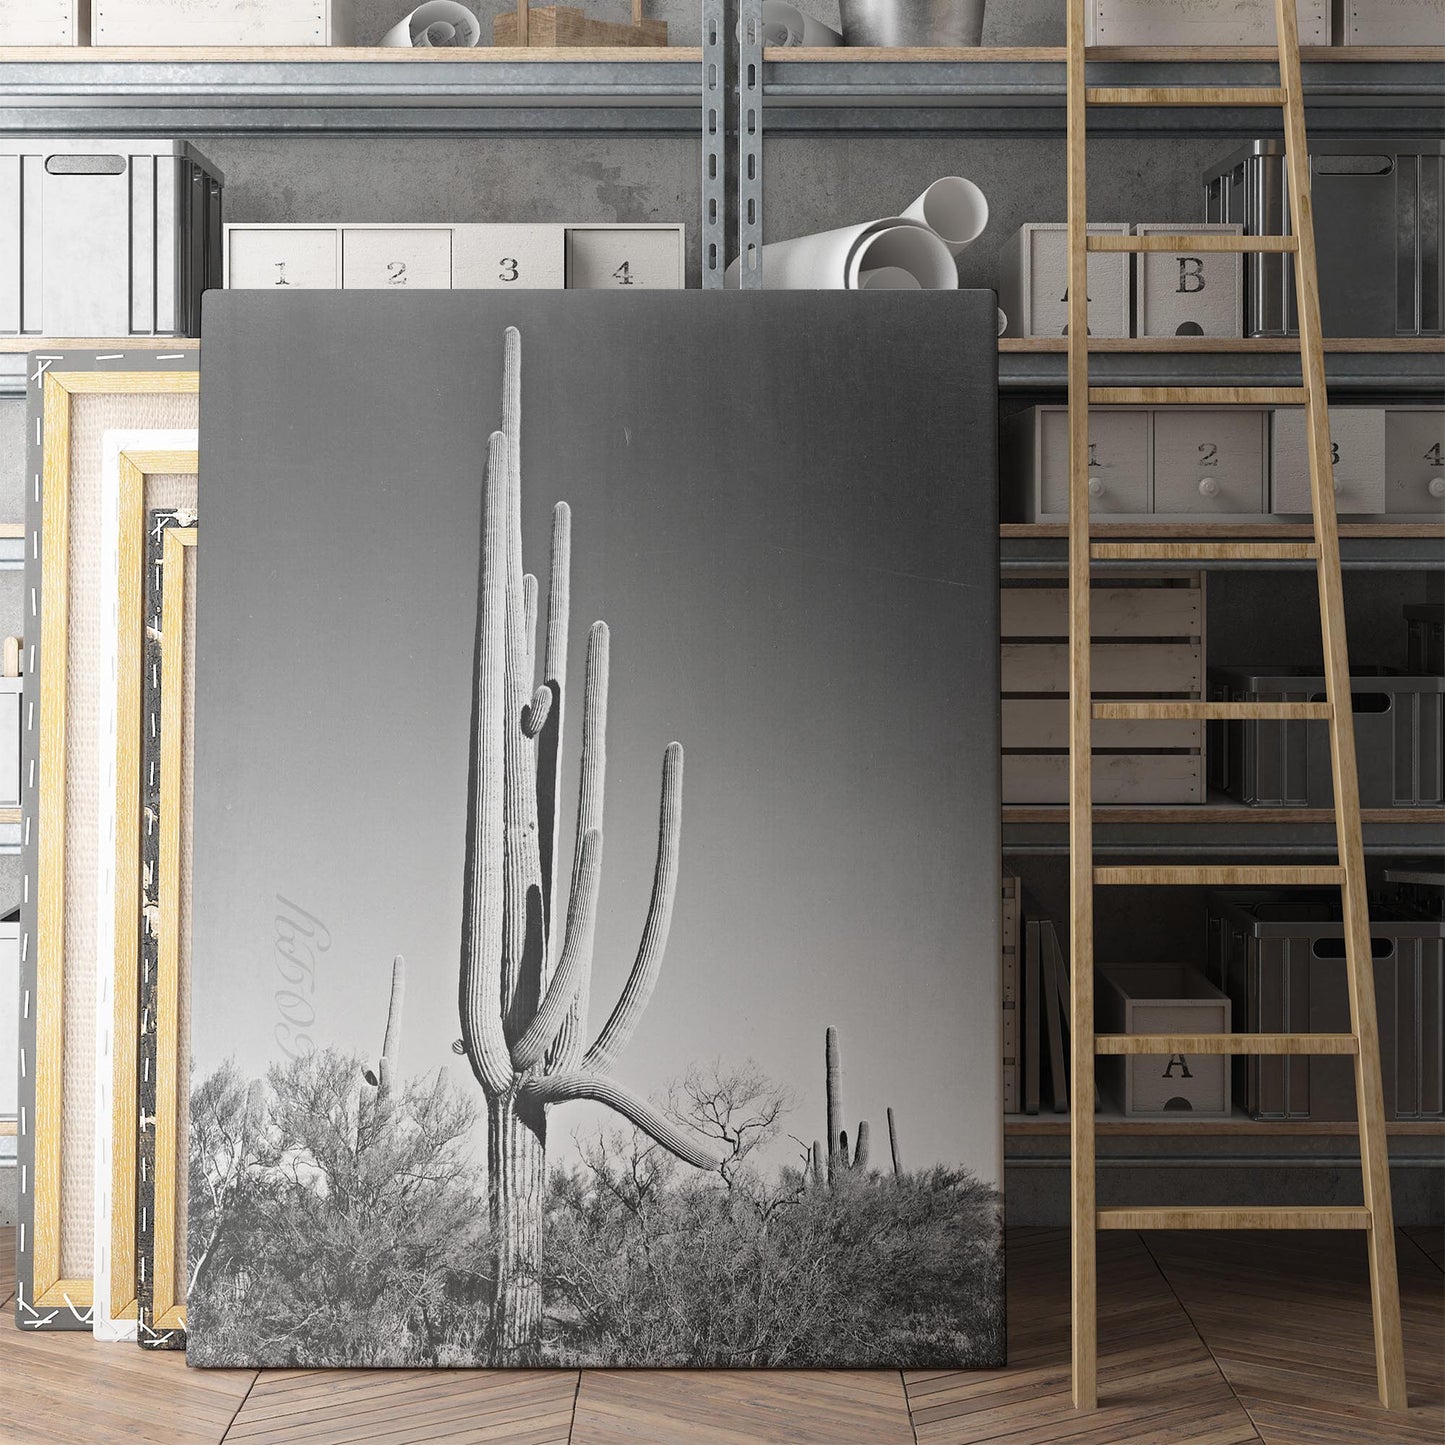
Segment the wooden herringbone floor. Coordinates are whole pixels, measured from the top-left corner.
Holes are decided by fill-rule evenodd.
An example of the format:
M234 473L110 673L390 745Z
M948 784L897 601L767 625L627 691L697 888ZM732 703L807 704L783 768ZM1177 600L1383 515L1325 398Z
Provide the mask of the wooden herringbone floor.
M1398 1246L1411 1404L1409 1415L1387 1416L1375 1406L1365 1259L1360 1236L1302 1235L1104 1234L1100 1242L1101 1410L1078 1416L1068 1399L1067 1235L1061 1230L1019 1229L1009 1234L1010 1365L996 1372L823 1373L187 1371L182 1360L72 1334L16 1334L8 1307L0 1327L0 1442L85 1444L100 1441L268 1445L410 1445L414 1442L490 1442L502 1445L973 1445L1248 1445L1402 1445L1445 1440L1445 1281L1442 1231L1400 1230ZM0 1300L12 1293L13 1231L0 1231Z

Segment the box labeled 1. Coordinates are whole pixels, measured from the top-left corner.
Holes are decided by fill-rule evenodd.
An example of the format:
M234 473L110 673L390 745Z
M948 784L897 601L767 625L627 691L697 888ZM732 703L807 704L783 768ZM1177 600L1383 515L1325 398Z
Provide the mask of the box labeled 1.
M563 289L565 279L564 256L564 227L557 224L477 224L456 226L453 235L453 284L459 289Z
M684 283L683 266L683 228L677 225L568 225L566 233L566 284L569 289L681 289Z
M1243 333L1243 255L1238 252L1186 250L1176 252L1147 251L1136 254L1136 334L1140 336L1196 336L1241 337ZM1244 228L1240 224L1152 223L1135 225L1137 235L1241 235Z
M1383 408L1330 406L1328 410L1331 441L1331 456L1337 511L1346 514L1376 514L1385 511L1385 413ZM1312 509L1305 420L1303 409L1280 409L1273 412L1271 424L1271 513L1311 515Z
M254 227L233 225L226 228L226 284L228 288L289 290L338 288L341 278L341 229L334 226L259 225Z

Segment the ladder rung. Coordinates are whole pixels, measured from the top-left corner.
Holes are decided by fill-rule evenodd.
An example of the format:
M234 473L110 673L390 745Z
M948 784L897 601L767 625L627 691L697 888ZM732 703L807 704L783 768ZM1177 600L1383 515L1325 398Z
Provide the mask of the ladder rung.
M1302 541L1247 541L1191 542L1145 541L1096 542L1090 547L1093 560L1122 560L1133 559L1167 561L1186 560L1257 560L1262 561L1317 560L1319 555L1318 543Z
M1166 386L1142 387L1105 386L1088 388L1089 404L1137 405L1252 406L1305 405L1310 397L1306 387L1170 387Z
M1358 1040L1353 1034L1305 1033L1260 1034L1218 1033L1214 1034L1105 1034L1095 1035L1095 1053L1102 1055L1249 1055L1272 1056L1295 1055L1355 1055L1358 1051Z
M1344 869L1337 865L1166 865L1162 866L1126 866L1098 867L1094 869L1094 882L1102 886L1181 885L1202 884L1220 886L1261 887L1311 885L1338 885L1344 882Z
M1285 90L1281 87L1254 86L1242 87L1103 87L1086 89L1086 103L1097 105L1198 106L1263 106L1282 107L1285 102Z
M1093 718L1098 719L1137 720L1236 720L1241 719L1328 720L1331 709L1327 702L1231 701L1142 701L1103 701L1093 703Z
M1115 234L1086 235L1086 250L1090 252L1212 252L1291 253L1297 250L1297 240L1293 236L1265 235L1200 234L1181 232L1174 234L1119 235Z
M1273 1229L1366 1230L1370 1228L1370 1212L1361 1207L1309 1206L1259 1207L1197 1206L1178 1208L1106 1208L1097 1210L1096 1228L1105 1230L1202 1229Z

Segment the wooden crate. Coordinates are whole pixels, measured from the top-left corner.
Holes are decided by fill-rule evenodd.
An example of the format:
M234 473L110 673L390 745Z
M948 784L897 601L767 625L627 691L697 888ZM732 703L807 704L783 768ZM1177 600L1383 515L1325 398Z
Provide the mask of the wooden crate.
M493 45L500 47L652 47L668 45L668 27L666 22L642 18L640 0L633 0L631 25L593 20L581 8L557 6L531 7L523 1L516 10L495 15L493 22Z
M1001 592L1002 794L1005 805L1063 805L1068 799L1068 705L1067 580L1056 574L1010 578ZM1093 681L1096 697L1200 699L1206 690L1203 574L1190 572L1095 580L1091 601ZM1205 794L1204 725L1198 720L1101 720L1094 722L1093 791L1096 805L1173 805L1202 803Z

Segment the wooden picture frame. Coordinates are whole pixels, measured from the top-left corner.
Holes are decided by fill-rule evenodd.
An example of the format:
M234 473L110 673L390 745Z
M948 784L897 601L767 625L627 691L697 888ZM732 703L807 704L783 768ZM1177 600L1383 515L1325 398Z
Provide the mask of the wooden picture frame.
M18 1162L20 1176L15 1311L21 1330L91 1329L94 1299L95 924L97 776L94 717L100 684L88 651L94 641L101 602L98 574L99 478L103 432L117 428L184 429L196 426L199 379L195 349L37 352L30 359L25 586L26 676L31 679L22 720L22 884Z
M138 1234L138 1342L144 1349L185 1349L186 1289L179 1230L185 1218L184 1176L180 1168L181 1101L189 1092L188 1070L182 1068L180 1000L186 954L188 903L185 897L184 842L189 823L185 777L193 715L189 693L194 657L187 644L189 600L194 590L197 531L195 513L155 511L149 513L143 730L143 807L146 819L141 858L145 889L137 933L141 962L141 1026L139 1059Z
M115 683L102 691L97 730L98 796L96 922L97 957L94 1295L92 1329L98 1339L134 1340L138 1320L137 1263L137 1041L140 1031L141 800L142 682L147 614L145 563L149 515L160 505L174 505L193 515L196 502L197 432L192 430L110 430L105 436L101 506L101 584L105 607L99 633L99 673Z

